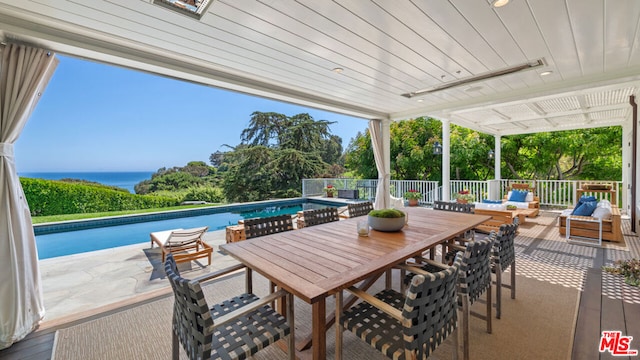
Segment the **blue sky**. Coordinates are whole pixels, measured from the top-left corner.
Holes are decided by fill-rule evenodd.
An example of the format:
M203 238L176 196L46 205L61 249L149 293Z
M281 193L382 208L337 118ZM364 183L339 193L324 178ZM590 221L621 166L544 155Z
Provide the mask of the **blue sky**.
M342 137L345 149L352 137L368 128L366 120L241 94L107 65L58 55L60 62L55 73L15 146L17 172L78 171L154 171L162 167L182 166L191 161L208 161L210 153L223 149L222 144L238 145L242 131L249 123L251 113L255 111L282 113L289 116L307 112L316 120L337 121L331 127L332 133Z

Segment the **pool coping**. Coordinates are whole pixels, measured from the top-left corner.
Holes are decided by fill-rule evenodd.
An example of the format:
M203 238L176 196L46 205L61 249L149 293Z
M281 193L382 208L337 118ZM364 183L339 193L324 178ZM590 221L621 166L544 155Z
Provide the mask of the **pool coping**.
M163 220L213 214L232 211L245 211L260 208L266 205L272 206L293 205L304 203L311 203L325 205L340 205L348 203L339 199L327 200L326 198L304 197L297 198L277 199L251 202L230 204L181 210L172 210L139 214L123 215L90 219L73 220L57 222L37 224L32 225L36 236L40 235L104 227Z

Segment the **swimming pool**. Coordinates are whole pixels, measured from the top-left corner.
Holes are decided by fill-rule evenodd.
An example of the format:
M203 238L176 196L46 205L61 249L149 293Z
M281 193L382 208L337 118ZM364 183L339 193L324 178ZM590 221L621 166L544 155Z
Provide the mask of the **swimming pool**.
M92 221L78 221L55 224L34 225L39 259L44 259L140 243L149 242L149 234L152 232L182 228L209 226L209 231L220 230L227 226L237 224L238 220L257 217L274 216L284 214L294 214L298 211L310 209L324 208L329 206L338 207L346 204L314 199L299 198L237 205L195 209L191 210L91 220Z

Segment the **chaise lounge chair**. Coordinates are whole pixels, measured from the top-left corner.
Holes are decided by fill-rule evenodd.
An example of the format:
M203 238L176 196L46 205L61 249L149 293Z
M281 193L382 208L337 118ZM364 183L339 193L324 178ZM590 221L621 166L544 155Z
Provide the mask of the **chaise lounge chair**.
M152 249L155 242L162 250L162 262L164 263L167 255L171 253L176 263L187 262L206 257L208 258L208 265L211 265L211 260L213 248L202 240L202 235L207 232L208 227L201 227L189 229L177 229L150 233L151 243Z

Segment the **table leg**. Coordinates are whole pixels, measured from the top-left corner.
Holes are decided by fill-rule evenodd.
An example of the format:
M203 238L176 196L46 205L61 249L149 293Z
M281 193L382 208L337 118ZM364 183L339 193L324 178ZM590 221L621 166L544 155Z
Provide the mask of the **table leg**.
M312 323L313 329L312 342L313 340L312 352L314 360L322 359L322 360L326 359L326 298L322 298L317 302L312 305Z

